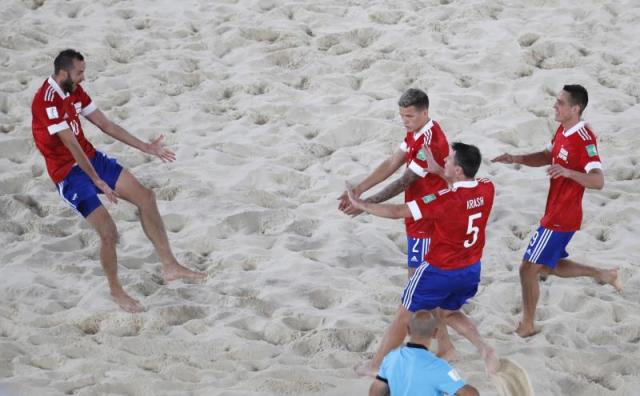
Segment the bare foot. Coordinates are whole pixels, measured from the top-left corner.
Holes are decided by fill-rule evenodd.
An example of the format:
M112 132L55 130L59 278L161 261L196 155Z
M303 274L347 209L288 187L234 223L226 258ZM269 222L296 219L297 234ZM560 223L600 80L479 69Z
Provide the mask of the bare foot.
M166 283L171 282L180 279L188 280L193 282L202 283L206 281L208 277L208 274L201 272L193 271L186 268L177 263L170 266L163 266L161 273L163 278Z
M524 326L522 322L520 322L517 329L515 331L516 334L521 337L524 338L530 337L539 333L541 331L532 326L531 327L527 326Z
M486 346L484 350L480 353L484 361L486 370L489 375L495 375L500 367L500 363L496 353L494 349L488 346Z
M613 269L611 270L605 270L601 271L601 276L599 280L600 284L608 284L614 287L618 293L622 293L623 287L618 273L618 269Z
M371 366L372 360L366 360L361 362L354 367L354 370L358 376L363 377L371 377L375 378L378 373L378 370L372 367Z
M143 312L144 310L143 306L136 300L132 298L127 294L123 290L122 292L110 293L115 301L124 311L132 313L136 313Z
M455 348L452 347L445 350L439 351L441 350L438 351L437 356L449 362L453 362L457 360L457 356Z

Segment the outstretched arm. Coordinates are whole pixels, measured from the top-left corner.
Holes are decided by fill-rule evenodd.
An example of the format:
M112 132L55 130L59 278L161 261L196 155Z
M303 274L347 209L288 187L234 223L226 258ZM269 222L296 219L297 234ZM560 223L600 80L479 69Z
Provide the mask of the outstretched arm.
M546 150L537 152L523 155L514 155L505 153L491 160L491 162L496 162L510 164L521 164L532 167L538 167L547 165L551 164L551 153Z
M355 196L353 189L347 182L346 184L347 194L351 205L355 208L380 217L395 219L410 217L413 217L409 208L406 204L380 204L368 202Z
M117 193L108 186L108 184L101 179L96 172L93 166L79 144L72 130L70 129L66 129L57 133L60 139L70 152L78 165L87 175L92 181L105 195L110 202L117 203Z
M360 195L389 177L400 168L400 166L404 163L405 155L403 151L398 149L390 156L386 159L360 183L354 187L354 193L359 197ZM349 215L358 215L360 212L351 207L347 196L347 192L345 190L338 199L340 201L338 209Z
M384 202L394 197L400 193L404 191L414 182L420 178L416 173L409 169L406 169L402 176L390 184L381 191L364 200L367 202L373 203L377 203Z
M123 128L117 124L111 121L98 109L97 109L85 117L105 133L114 138L145 153L156 156L164 162L171 162L175 160L175 154L170 150L162 146L162 141L165 137L161 135L161 136L148 143L142 141L128 132Z

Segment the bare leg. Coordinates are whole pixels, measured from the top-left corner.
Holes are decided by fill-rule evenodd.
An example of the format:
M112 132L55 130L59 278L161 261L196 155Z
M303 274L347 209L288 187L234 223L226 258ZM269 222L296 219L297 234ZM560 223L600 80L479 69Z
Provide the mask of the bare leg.
M542 265L533 263L527 261L523 261L520 270L520 277L522 292L523 308L522 306L523 318L515 332L521 337L528 337L537 333L534 324L536 307L538 302L540 292L539 289L539 282L538 277L541 272L545 272Z
M437 336L438 348L437 356L450 362L456 359L455 349L449 337L447 326L445 321L442 315L441 309L437 308L434 313L441 320L439 320Z
M143 311L143 307L134 299L129 296L123 289L119 281L117 274L117 264L116 245L118 237L115 223L103 205L96 209L87 217L87 221L92 225L97 232L100 238L100 258L103 269L107 278L111 294L116 303L125 311L134 313Z
M618 292L622 292L622 286L619 278L617 269L607 270L600 269L581 264L567 259L562 259L557 262L556 268L552 269L550 273L559 277L565 278L582 277L591 277L601 284L608 284L614 287Z
M159 213L155 197L153 191L141 185L135 177L130 174L127 170L123 170L116 184L116 191L121 197L137 206L140 212L141 221L145 234L153 244L159 256L162 266L162 275L165 281L168 282L179 279L188 279L196 281L202 281L206 279L207 274L190 270L180 265L171 250L165 228L161 217Z
M478 350L484 360L486 369L489 374L495 374L499 367L499 361L494 349L484 342L473 322L465 315L460 311L452 311L440 309L440 315L446 322L450 326L460 334L469 340Z
M405 338L408 332L408 328L412 313L401 305L400 305L392 323L390 325L386 331L375 355L373 359L374 360L362 362L355 368L357 375L375 377L377 374L383 359L387 354L387 353L401 345Z

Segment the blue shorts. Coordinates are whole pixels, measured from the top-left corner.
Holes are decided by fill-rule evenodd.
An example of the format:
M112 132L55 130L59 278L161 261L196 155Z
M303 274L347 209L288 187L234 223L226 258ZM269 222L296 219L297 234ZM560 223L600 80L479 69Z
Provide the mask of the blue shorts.
M553 231L540 226L531 239L523 258L523 260L533 263L542 264L551 268L555 268L557 261L568 256L566 247L574 234L574 232L563 232Z
M437 308L442 308L448 310L457 310L476 294L480 279L481 263L479 261L471 265L460 269L448 270L440 269L425 262L419 267L409 281L402 294L402 304L408 311L415 312L422 309L431 310Z
M410 268L418 268L424 261L430 245L431 238L417 238L407 237L407 266Z
M103 193L93 183L87 174L76 164L72 168L68 175L62 181L58 183L58 190L63 200L84 217L88 217L95 209L102 205L97 195ZM101 152L97 151L96 154L90 161L99 177L108 184L110 188L115 189L116 184L123 168L119 165L115 159L109 157Z

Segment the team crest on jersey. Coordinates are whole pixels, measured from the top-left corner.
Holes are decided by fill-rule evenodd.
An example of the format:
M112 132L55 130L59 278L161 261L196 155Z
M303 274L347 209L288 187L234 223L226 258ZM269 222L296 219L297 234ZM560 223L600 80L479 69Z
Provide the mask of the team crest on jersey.
M435 194L429 194L431 195L424 196L422 199L425 204L427 204L435 200L436 198Z
M416 158L420 160L425 161L426 159L426 154L424 150L425 149L419 149L421 150L417 153Z
M47 115L49 119L55 119L59 118L59 115L57 110L56 107L47 107L46 110Z
M82 105L81 102L75 102L74 105L76 112L76 114L78 114L80 113L82 109Z
M562 147L561 147L559 151L558 156L559 158L565 161L568 161L568 151Z
M598 155L597 149L595 145L593 144L586 146L586 150L589 157L593 157Z

